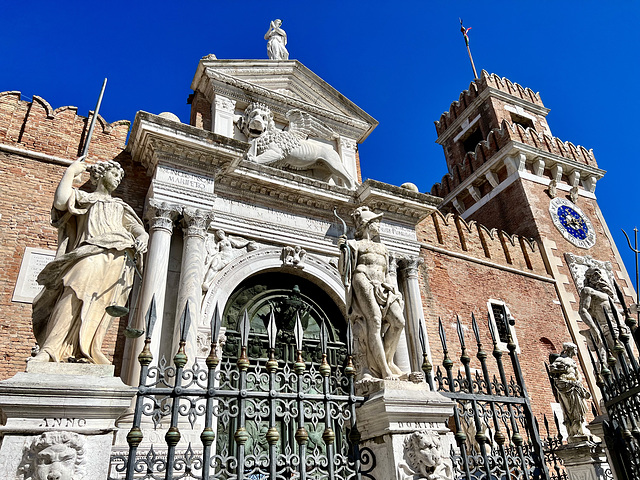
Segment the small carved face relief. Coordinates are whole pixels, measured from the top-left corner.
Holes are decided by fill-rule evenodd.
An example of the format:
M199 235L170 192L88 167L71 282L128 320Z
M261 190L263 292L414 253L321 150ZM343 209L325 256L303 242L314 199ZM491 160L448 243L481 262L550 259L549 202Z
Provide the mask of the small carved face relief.
M35 480L74 480L74 473L77 454L76 450L65 444L54 444L40 451L37 455L35 461Z

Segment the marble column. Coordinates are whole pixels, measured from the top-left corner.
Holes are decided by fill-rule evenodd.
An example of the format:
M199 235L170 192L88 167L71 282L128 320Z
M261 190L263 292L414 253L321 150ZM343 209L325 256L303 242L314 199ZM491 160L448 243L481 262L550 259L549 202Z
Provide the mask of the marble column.
M408 372L412 371L409 355L407 348L406 331L406 323L405 328L402 330L394 358L394 363L404 372ZM398 259L395 255L391 254L389 258L389 267L388 272L396 289L398 289L397 273L398 265Z
M197 331L200 324L200 318L202 295L202 284L204 276L205 248L205 240L208 227L212 219L213 214L207 211L185 207L183 211L183 218L182 222L184 239L180 277L178 289L174 329L172 355L177 351L180 338L180 324L184 309L188 301L191 321L186 340L186 352L191 364L197 355Z
M424 322L424 315L422 305L422 299L418 276L419 267L425 260L421 257L405 257L400 262L405 303L405 311L406 323L405 330L407 333L407 346L410 360L411 370L417 372L421 371L423 359L422 354L423 354L419 339L419 322ZM430 350L428 342L428 338L426 338L426 347L430 357Z
M146 330L145 318L153 297L155 295L157 319L152 335L151 348L155 363L159 360L159 352L162 328L171 238L173 230L173 225L181 210L179 206L149 199L146 210L146 217L149 223L149 243L143 275L143 279L134 315L134 329ZM123 361L122 378L129 385L138 386L140 366L137 360L137 356L143 347L145 335L135 339L128 339Z

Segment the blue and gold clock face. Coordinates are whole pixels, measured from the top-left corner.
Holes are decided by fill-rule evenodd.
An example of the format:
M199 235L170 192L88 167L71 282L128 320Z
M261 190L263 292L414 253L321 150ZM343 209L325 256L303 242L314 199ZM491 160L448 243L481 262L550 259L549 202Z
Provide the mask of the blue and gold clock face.
M551 202L549 209L553 222L566 239L575 245L582 248L591 248L595 243L595 232L591 223L581 209L567 199L559 198L554 198Z

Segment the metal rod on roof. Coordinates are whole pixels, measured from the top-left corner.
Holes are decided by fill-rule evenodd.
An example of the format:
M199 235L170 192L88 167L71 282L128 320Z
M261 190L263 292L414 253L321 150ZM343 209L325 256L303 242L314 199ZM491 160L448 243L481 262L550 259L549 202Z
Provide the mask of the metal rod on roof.
M104 92L106 88L107 78L105 78L100 93L89 128L86 141L81 156L86 158L93 133L95 125L96 120L98 115L102 100Z
M461 31L463 35L465 42L467 50L471 64L474 76L474 80L475 79L479 78L476 69L470 49L469 44L469 40L468 33L471 29L471 27L467 28L464 27L462 19L460 18Z

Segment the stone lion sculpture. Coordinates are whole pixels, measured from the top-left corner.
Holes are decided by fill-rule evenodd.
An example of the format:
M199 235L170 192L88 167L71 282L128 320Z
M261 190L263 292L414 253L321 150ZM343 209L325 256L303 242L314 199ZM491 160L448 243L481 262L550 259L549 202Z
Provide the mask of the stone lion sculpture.
M290 110L286 115L290 122L288 130L283 131L276 128L270 108L264 104L254 102L249 105L237 122L237 126L255 147L255 154L248 156L252 160L260 164L279 167L284 166L296 170L313 170L325 181L332 179L337 180L350 189L354 187L354 181L346 170L338 153L328 145L309 141L308 137L312 135L321 138L332 139L336 137L333 131L309 115L297 109Z
M32 440L31 444L26 447L21 465L24 480L85 480L85 467L86 461L84 445L84 438L76 433L61 431L43 433Z
M436 432L428 431L416 431L408 436L404 442L404 462L400 462L398 466L401 473L400 478L415 480L452 480L453 476L451 467L447 464L443 462L443 457L441 453L441 445L439 436Z

